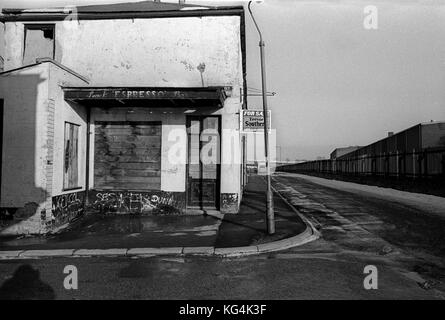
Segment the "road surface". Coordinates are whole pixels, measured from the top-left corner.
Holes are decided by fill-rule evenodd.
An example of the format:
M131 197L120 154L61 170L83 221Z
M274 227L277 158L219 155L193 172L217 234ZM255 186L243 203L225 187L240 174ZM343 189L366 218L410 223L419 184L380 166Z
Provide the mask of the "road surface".
M196 257L96 258L55 258L36 260L4 261L0 263L0 298L93 299L357 299L444 299L444 218L434 209L422 209L421 205L395 198L385 193L378 195L373 191L351 188L340 183L315 181L311 178L290 174L276 174L273 180L274 187L315 225L321 234L321 238L308 244L281 252L236 258ZM378 271L378 289L364 289L364 268L368 265L374 265ZM64 268L68 265L76 266L78 274L78 289L64 289Z

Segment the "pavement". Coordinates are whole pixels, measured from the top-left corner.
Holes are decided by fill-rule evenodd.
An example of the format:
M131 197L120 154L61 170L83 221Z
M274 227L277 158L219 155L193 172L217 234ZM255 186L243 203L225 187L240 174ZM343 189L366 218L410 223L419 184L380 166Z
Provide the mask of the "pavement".
M266 233L265 212L265 195L266 187L265 180L260 176L249 176L249 182L244 191L239 213L223 215L217 211L209 211L202 215L185 216L171 215L159 215L143 216L88 213L66 229L58 233L42 236L8 237L0 238L0 259L12 259L58 257L108 256L193 255L207 255L236 256L281 250L306 243L317 238L317 232L300 214L277 193L274 194L276 233L271 236Z

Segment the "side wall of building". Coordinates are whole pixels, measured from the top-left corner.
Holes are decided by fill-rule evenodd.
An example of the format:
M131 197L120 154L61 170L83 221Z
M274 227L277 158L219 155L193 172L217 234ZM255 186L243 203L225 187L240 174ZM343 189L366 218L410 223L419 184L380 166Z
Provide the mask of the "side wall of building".
M50 63L44 63L8 73L0 77L0 98L4 100L1 200L0 207L14 215L15 223L3 230L2 234L38 233L46 231L47 227L62 224L67 218L61 219L61 214L54 216L54 203L58 195L64 194L60 179L63 175L63 161L64 121L75 121L82 122L84 133L86 129L84 111L74 108L66 103L63 97L62 85L79 85L83 82L74 76ZM80 153L81 161L78 175L85 177L85 166L84 149ZM83 133L84 139L80 141L79 145L84 148L86 140ZM64 203L65 207L70 204Z
M8 210L24 222L12 226L9 232L14 233L22 233L23 229L35 233L41 232L40 214L46 207L45 201L48 195L46 188L45 161L47 150L45 138L45 129L47 120L46 111L49 102L48 97L48 65L39 65L32 68L20 70L0 77L0 98L4 99L2 170L1 197L0 207L4 210Z
M67 86L73 86L86 85L85 82L68 72L52 64L49 64L50 71L49 92L49 98L47 130L47 142L49 146L53 146L52 149L48 150L47 169L46 173L48 177L47 181L52 181L47 186L48 193L51 193L51 198L47 200L46 220L47 227L57 227L70 221L82 212L85 198L86 178L87 118L87 111L86 107L65 100L62 87ZM70 190L64 190L65 135L65 134L65 123L71 123L79 126L78 139L78 187Z
M422 148L441 148L445 147L445 123L437 123L425 124L421 125L421 137L422 141L421 142Z

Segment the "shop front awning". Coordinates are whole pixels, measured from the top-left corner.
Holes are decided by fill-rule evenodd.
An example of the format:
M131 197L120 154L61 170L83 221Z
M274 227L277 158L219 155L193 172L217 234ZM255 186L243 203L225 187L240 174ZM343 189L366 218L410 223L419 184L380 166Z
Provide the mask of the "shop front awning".
M86 106L96 107L121 107L125 106L134 107L157 107L180 108L194 108L199 107L222 108L228 92L232 88L224 87L183 87L179 88L167 87L109 87L103 88L93 87L63 87L65 100L79 103Z

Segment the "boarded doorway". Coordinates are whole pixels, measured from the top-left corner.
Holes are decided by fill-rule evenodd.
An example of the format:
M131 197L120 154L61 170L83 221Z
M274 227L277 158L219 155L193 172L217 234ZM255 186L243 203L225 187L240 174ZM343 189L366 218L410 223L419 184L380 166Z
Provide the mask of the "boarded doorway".
M151 190L160 190L161 186L161 122L95 122L94 166L94 189L123 190L136 190L140 191Z

